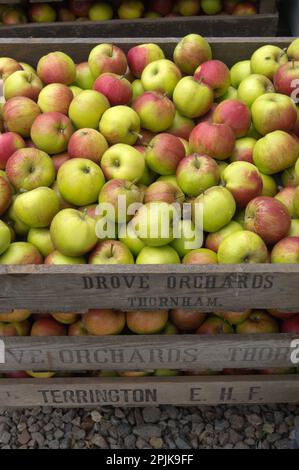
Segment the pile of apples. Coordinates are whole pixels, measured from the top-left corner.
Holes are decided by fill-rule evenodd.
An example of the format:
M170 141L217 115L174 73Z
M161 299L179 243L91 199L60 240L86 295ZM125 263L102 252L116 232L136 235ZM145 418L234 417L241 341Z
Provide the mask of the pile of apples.
M238 334L254 334L299 333L299 314L276 311L248 310L241 312L216 312L212 314L208 314L198 311L188 311L180 309L153 311L135 311L127 312L100 309L96 310L90 310L83 315L68 313L61 313L45 315L32 315L26 310L16 310L12 312L0 315L0 336L30 336L34 337L67 336L101 336L127 334L152 335L159 334L166 335L189 334L209 335ZM7 378L22 377L49 378L53 376L55 372L47 372L23 371L21 372L7 372L2 376ZM164 369L159 369L155 371L126 371L118 374L125 376L141 376L154 374L158 376L177 375L179 371ZM243 374L250 372L247 370L226 369L222 371L200 370L182 371L188 375L212 375L216 373L232 374L236 373ZM296 369L270 369L255 370L250 373L268 373L280 374L296 372ZM105 376L107 372L101 371L98 375ZM109 375L118 375L117 372L109 372Z
M179 264L299 263L299 112L293 100L299 76L299 38L293 41L286 52L274 45L266 45L256 50L250 59L235 64L230 70L222 61L213 59L210 45L202 36L190 34L178 42L171 62L157 44L143 44L131 48L126 55L117 45L101 44L92 49L87 61L76 65L69 56L61 52L52 52L40 58L36 68L7 57L0 58L0 76L3 81L4 98L1 106L0 173L0 264ZM185 202L189 203L192 220L183 218L179 222L179 236L174 237L172 224L177 208ZM112 221L113 236L99 238L98 226L110 224L109 214L100 214L107 203L116 211L117 219ZM201 245L191 250L187 242L193 240L198 226L203 229L204 235ZM121 196L125 203L123 224L117 210ZM126 208L139 204L137 212L129 214ZM202 221L199 217L198 206L203 208Z
M30 4L29 3L26 10L18 5L0 5L0 22L4 25L15 25L29 22L38 23L48 23L58 21L106 21L114 18L130 20L130 19L147 18L156 19L154 18L185 16L228 14L242 16L254 15L258 13L258 0L249 0L245 1L239 0L122 0L100 1L88 0L84 1L78 0L70 0L61 3L56 7L48 3Z

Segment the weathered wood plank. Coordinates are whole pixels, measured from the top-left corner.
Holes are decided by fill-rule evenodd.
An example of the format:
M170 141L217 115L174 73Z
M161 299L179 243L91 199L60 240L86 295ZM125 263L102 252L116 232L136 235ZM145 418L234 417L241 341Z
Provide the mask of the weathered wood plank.
M123 310L177 308L196 309L208 312L219 310L232 310L239 311L249 308L274 308L298 310L299 302L298 286L299 280L299 265L235 265L193 266L181 265L169 266L165 265L147 266L93 266L89 265L75 266L0 266L0 312L13 308L26 308L34 312L72 312L85 311L89 308L115 308Z
M76 371L87 370L151 370L161 368L184 370L193 369L205 369L220 370L224 368L251 368L255 369L268 368L284 368L295 367L299 365L299 335L258 335L222 335L213 337L195 335L153 336L81 337L56 337L40 338L36 337L2 338L5 345L5 364L0 364L0 371L25 370L32 369L36 371L53 370Z
M188 405L195 406L223 404L299 403L299 375L296 376L269 376L199 377L156 378L152 377L136 379L117 378L113 379L96 378L60 379L26 379L22 380L6 379L0 379L0 407L25 407L50 406L71 408L72 407L85 407L97 405L128 406L149 406L169 404L174 405Z

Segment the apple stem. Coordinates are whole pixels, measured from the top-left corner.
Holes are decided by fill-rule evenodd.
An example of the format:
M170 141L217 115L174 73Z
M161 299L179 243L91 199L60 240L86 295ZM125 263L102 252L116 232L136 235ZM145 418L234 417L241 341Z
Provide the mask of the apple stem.
M136 136L140 139L144 138L143 137L143 135L135 131L131 131L131 134Z

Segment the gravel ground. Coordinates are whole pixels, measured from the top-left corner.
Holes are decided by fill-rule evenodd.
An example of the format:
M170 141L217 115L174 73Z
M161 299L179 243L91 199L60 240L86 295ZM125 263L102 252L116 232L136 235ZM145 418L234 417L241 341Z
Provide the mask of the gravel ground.
M223 406L198 408L187 407L162 406L158 408L113 408L109 407L94 409L54 409L45 407L25 410L0 410L0 449L31 448L46 448L57 449L76 448L129 449L197 449L203 448L272 449L299 448L299 407L279 405L261 406L253 405L251 406Z

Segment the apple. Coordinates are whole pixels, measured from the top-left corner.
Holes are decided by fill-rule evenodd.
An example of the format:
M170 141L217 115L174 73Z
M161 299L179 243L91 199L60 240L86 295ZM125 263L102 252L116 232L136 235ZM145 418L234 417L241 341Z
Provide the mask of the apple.
M125 244L129 249L134 256L136 257L145 246L145 243L140 240L137 236L135 232L130 225L123 224L119 226L118 232L118 236L119 240Z
M185 16L194 16L198 14L200 10L201 5L200 4L200 0L177 0L175 4L174 10L180 15Z
M78 318L78 315L75 313L55 313L57 314L52 314L52 317L58 322L67 325L72 324L76 322Z
M298 214L296 214L294 201L295 201L296 192L296 188L292 187L288 187L284 188L275 195L275 199L276 199L282 203L283 203L285 207L286 207L291 218L295 218Z
M165 327L167 323L168 319L168 310L156 310L154 311L131 311L126 313L127 321L127 325L130 331L136 334L150 335L151 334L157 334L162 331Z
M92 0L69 0L68 2L68 6L70 10L75 16L80 17L84 17L88 16L88 14L89 10L92 5Z
M82 257L72 257L63 255L63 254L56 250L55 250L47 256L44 261L45 266L46 265L69 265L86 264L86 260Z
M222 177L223 184L232 194L236 202L237 206L242 208L247 206L248 203L254 198L261 195L263 187L263 181L257 168L252 164L244 161L242 162L234 162L227 166L224 171Z
M200 265L217 264L218 262L217 255L212 251L208 249L204 248L199 248L201 249L196 249L191 251L184 256L183 260L183 264Z
M98 243L90 255L89 260L89 264L98 265L104 265L109 264L118 265L122 264L125 265L129 265L134 264L134 259L132 254L126 245L120 241L110 240L103 240Z
M16 309L12 311L5 313L0 313L0 321L3 322L10 322L8 323L15 322L21 322L26 320L30 317L30 313L28 310L22 309Z
M8 130L19 134L23 137L29 137L30 133L31 127L36 118L40 115L40 109L36 103L29 98L25 97L16 97L9 100L4 104L3 111L3 115L4 121Z
M208 41L201 36L197 34L187 34L184 38L180 40L175 48L173 57L176 64L184 74L193 75L197 68L203 63L207 61L212 59L212 51Z
M0 323L0 336L28 336L30 331L30 326L29 322L26 320L24 321L18 322L4 323Z
M100 191L98 201L100 205L107 204L113 207L113 220L118 223L121 219L124 222L128 222L132 218L133 214L128 214L128 207L133 204L141 204L143 200L143 193L139 187L134 184L130 181L121 179L112 179L105 184ZM109 217L109 212L106 216Z
M217 101L218 103L224 101L224 100L233 99L238 99L238 90L235 88L231 86L229 86L229 87L225 94L218 98L217 97Z
M95 220L85 214L74 209L62 209L54 218L50 227L50 232L53 243L56 249L65 256L76 257L82 256L90 251L96 244L98 240L96 234L96 224ZM76 233L76 237L74 237L74 233Z
M193 251L202 247L203 241L203 235L202 230L196 229L195 225L192 221L187 219L183 219L178 222L174 239L171 243L170 246L175 249L175 250L182 259L189 253L193 250Z
M253 54L251 58L251 69L252 73L257 74L263 75L267 77L271 80L273 79L276 72L282 64L288 63L288 59L287 55L280 47L272 45L266 45L257 49Z
M281 333L289 333L298 334L299 332L299 319L298 314L296 317L292 318L286 319L283 321L280 329Z
M232 311L220 312L215 312L215 316L216 315L222 318L226 321L232 326L240 324L247 320L248 318L251 314L251 310L247 310L245 311L236 312Z
M171 126L167 131L170 134L174 135L187 141L188 141L191 133L195 126L195 124L193 120L184 116L183 116L177 111L173 122Z
M4 375L5 378L20 379L28 378L29 376L26 371L12 371L8 372L5 372Z
M144 5L142 1L138 0L125 0L123 1L122 1L119 8L118 9L118 17L121 19L128 19L126 20L132 19L141 18L143 14L144 9Z
M168 204L172 204L177 203L182 204L185 198L185 196L181 190L170 182L157 180L153 183L149 185L146 189L144 193L144 203L157 202L167 202Z
M209 188L218 184L220 177L220 173L219 168L214 159L206 155L193 154L182 159L177 167L176 176L178 185L187 196L197 196Z
M201 7L204 13L208 15L215 15L220 13L222 9L222 4L221 0L201 0Z
M136 79L131 83L132 95L132 101L134 102L138 97L142 95L145 91L142 85L142 83L140 79Z
M66 330L65 326L61 323L50 317L51 318L41 318L35 321L32 326L31 329L30 336L36 336L40 337L49 336L65 336L66 334Z
M156 92L145 92L133 102L132 106L139 116L141 123L141 127L155 133L166 131L173 124L176 112L176 109L172 101L166 96Z
M221 334L230 334L234 333L234 331L231 325L223 319L215 315L213 315L208 317L198 329L197 328L196 334L212 335Z
M296 219L292 219L291 224L291 226L288 233L288 237L299 237L299 220L298 218Z
M42 57L39 61L37 65L37 74L44 84L57 83L61 83L65 85L71 85L75 81L76 77L76 67L73 61L69 56L62 52L56 51L57 52L52 52Z
M80 320L68 326L68 336L84 336L88 335L87 331L84 325L82 320Z
M20 63L15 60L11 58L5 57L1 57L0 60L0 80L1 80L5 81L11 74L17 71L21 71L22 67Z
M133 75L137 78L141 78L142 73L146 66L151 63L165 58L164 53L161 48L157 45L152 43L149 43L135 46L128 51L127 58L129 67Z
M189 143L192 151L197 153L206 155L219 160L226 160L232 155L235 145L235 135L231 127L225 124L218 124L206 122L202 122L195 127L191 133Z
M263 183L263 189L261 195L262 196L274 197L277 193L278 190L277 185L277 184L274 178L268 175L266 175L260 172L260 175L262 179Z
M241 82L252 74L251 67L251 61L249 60L245 60L238 62L231 67L230 72L231 85L236 89L240 86Z
M245 230L233 233L224 239L221 243L218 250L218 262L221 264L249 264L268 263L268 251L264 242L260 236L253 232Z
M51 254L55 249L51 239L50 232L48 228L31 228L28 233L27 240L30 243L35 246L42 255L45 258Z
M47 112L38 116L33 123L31 129L31 139L38 149L50 154L55 154L63 152L67 149L68 142L74 130L70 119L62 113L54 112Z
M246 105L250 108L257 98L264 95L268 93L275 94L275 89L270 79L263 75L253 74L243 79L238 88L238 99L242 101Z
M233 220L230 223L218 231L213 233L209 233L206 239L205 243L205 247L217 253L220 245L224 239L231 235L232 234L243 230L243 228L241 224Z
M227 92L230 85L230 72L228 68L222 61L216 60L208 60L199 66L196 70L194 74L194 78L199 81L202 81L210 87L213 91L215 99L223 96Z
M254 310L246 320L240 324L236 325L236 334L266 334L279 333L279 328L278 323L275 319L265 312L260 310Z
M50 157L43 151L33 148L25 148L16 151L8 160L6 166L6 174L12 184L16 190L21 190L21 189L29 191L42 186L49 186L54 182L55 176L55 170L54 165Z
M206 314L200 311L194 310L186 310L178 308L170 311L170 319L179 330L186 332L190 332L194 331L199 328L206 318Z
M126 144L115 144L105 152L101 160L101 167L106 179L125 179L134 182L140 180L143 175L145 168L145 160L143 155L136 149Z
M295 61L299 60L299 38L295 38L297 39L294 39L288 48L287 53L289 60L295 60Z
M72 86L69 86L70 91L71 90L73 97L74 98L80 94L83 90L80 88L74 85L70 85Z
M68 152L69 158L85 158L99 164L103 155L108 149L108 144L105 138L101 133L94 129L87 128L83 128L76 131L71 137L68 143Z
M197 227L202 227L204 231L213 233L218 231L229 223L235 214L236 208L236 203L230 191L223 187L214 186L208 189L194 200L193 205L193 219ZM198 206L203 210L198 211Z
M60 203L55 191L47 187L40 187L30 191L26 192L17 196L14 209L17 217L25 224L31 228L45 228L49 226L53 218L60 211Z
M91 21L104 21L111 20L113 17L113 9L111 5L109 3L105 2L97 2L92 5L91 6L88 11L88 16Z
M270 315L281 320L285 320L296 317L298 315L297 313L293 313L282 311L270 309L268 309L268 313L270 313Z
M268 93L256 99L252 106L252 118L254 126L261 135L265 135L277 130L288 132L291 132L294 128L297 118L297 109L290 97L277 93Z
M46 3L39 3L31 5L30 4L29 11L29 15L30 19L32 22L41 23L48 23L55 22L56 18L56 12L54 8L50 5Z
M281 65L274 75L274 85L277 92L290 96L295 92L298 86L299 74L299 61L292 60L292 61L285 64Z
M105 182L105 178L101 169L97 164L90 160L83 158L75 158L67 161L60 167L57 176L58 189L64 200L77 206L84 206L96 202L98 198L99 193Z
M29 231L29 227L18 219L15 213L14 207L15 201L17 196L13 196L9 209L6 216L7 217L7 221L10 227L12 228L16 235L23 237L27 236L27 235Z
M3 12L1 16L2 16L1 20L4 25L9 26L22 24L27 22L27 19L24 13L20 8L11 6L13 7L8 8Z
M0 257L0 264L9 265L20 265L41 264L43 263L43 259L36 247L29 243L25 242L15 242L10 244L8 248Z
M299 237L286 237L277 243L274 247L271 254L271 263L280 264L299 264Z
M136 260L136 264L141 265L146 265L169 264L180 264L180 259L178 254L171 246L165 245L167 246L152 247L154 246L147 246L142 249L138 255Z
M251 137L244 137L242 138L236 140L236 141L234 150L230 159L231 162L247 162L253 164L253 151L257 140Z
M299 106L297 103L296 107L297 113L297 118L295 126L293 130L294 134L298 137L299 137Z
M293 136L283 131L275 131L268 134L257 142L254 148L253 157L254 163L261 172L267 175L272 175L280 172L294 165L297 161L299 154L299 143Z
M134 145L137 141L140 130L140 118L136 111L127 106L114 106L114 107L107 109L104 113L100 121L99 127L100 131L106 139L110 145L122 143L123 144Z
M10 183L5 176L0 174L0 215L4 214L9 207L12 201L13 191L13 190Z
M92 89L94 84L95 80L91 73L88 62L83 62L76 65L76 78L74 84L83 90Z
M248 132L250 128L251 122L251 115L250 111L246 105L239 100L225 100L219 104L214 112L213 117L213 122L217 124L227 124L234 132L237 138L245 136Z
M117 335L121 333L125 326L126 322L126 317L124 312L120 311L104 309L91 309L83 315L82 320L84 327L90 335L96 336Z
M124 75L127 70L127 61L126 56L122 50L118 47L112 44L108 44L102 43L93 48L89 55L88 62L90 70L94 78L96 78L105 72L109 72L114 73L120 75Z
M27 63L23 62L19 62L19 63L24 71L34 73L32 74L36 75L36 71L34 67L33 67Z
M94 90L84 90L74 98L70 105L69 110L69 116L72 122L77 129L84 128L89 128L98 129L99 123L104 113L109 107L109 102L106 97L102 94Z
M169 97L172 97L175 88L177 84L180 80L182 75L178 67L171 61L167 59L160 59L155 61L148 64L144 69L141 76L141 80L143 88L147 91L155 91L160 93L165 94Z
M27 97L33 100L33 101L37 101L39 94L43 87L41 80L34 74L21 70L23 71L17 71L13 73L5 80L4 85L4 96L6 101L12 98L19 96Z
M12 241L11 232L8 226L1 220L0 221L0 255L4 253L7 249ZM1 319L1 314L0 316L0 321Z
M125 105L129 105L131 103L133 95L131 83L124 77L111 73L104 73L97 78L93 86L93 89L103 94L108 100L111 106Z
M68 116L69 107L73 99L73 94L71 90L65 85L60 83L53 83L44 87L41 91L38 98L38 105L43 113L53 112L57 112Z
M173 8L173 0L149 0L149 4L148 7L149 11L152 11L157 13L161 15L162 16L166 16L171 13L171 12Z
M201 82L192 77L187 76L181 79L175 87L173 95L173 101L179 113L188 118L197 118L205 115L211 108L213 101L213 89L202 81Z
M249 230L258 234L264 241L267 244L273 245L283 238L287 236L291 223L291 218L286 207L279 200L269 197L257 197L252 199L247 206L245 214L245 224L244 226L245 230Z
M167 176L175 173L178 165L185 155L185 150L183 145L179 138L170 134L166 133L161 133L152 139L147 148L146 155L146 162L150 169L161 175Z
M68 8L60 7L59 8L57 12L57 17L58 21L65 22L70 22L75 20L76 18L76 17Z

